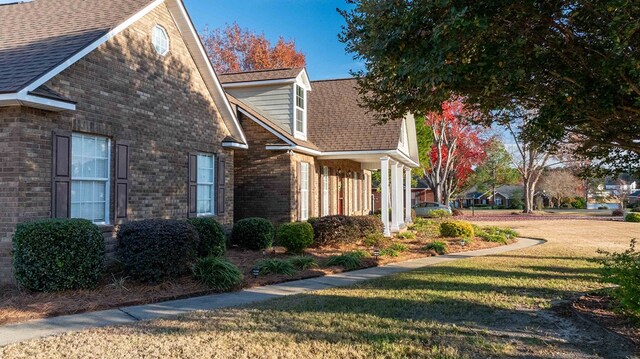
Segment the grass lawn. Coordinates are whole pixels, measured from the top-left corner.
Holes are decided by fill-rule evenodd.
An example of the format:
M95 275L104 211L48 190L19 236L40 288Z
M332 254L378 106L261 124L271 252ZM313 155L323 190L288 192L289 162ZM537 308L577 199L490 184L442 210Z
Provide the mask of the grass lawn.
M575 220L505 222L525 236L548 239L548 243L523 250L489 257L462 260L363 283L357 286L327 290L272 301L248 307L196 313L168 320L158 320L123 326L96 329L18 344L0 348L0 358L104 357L109 358L158 357L285 358L316 358L430 357L439 358L478 357L523 357L544 358L625 357L634 354L630 346L611 334L574 317L562 303L582 292L603 287L597 280L597 267L589 259L595 257L597 249L624 250L633 236L640 236L640 225L633 223Z

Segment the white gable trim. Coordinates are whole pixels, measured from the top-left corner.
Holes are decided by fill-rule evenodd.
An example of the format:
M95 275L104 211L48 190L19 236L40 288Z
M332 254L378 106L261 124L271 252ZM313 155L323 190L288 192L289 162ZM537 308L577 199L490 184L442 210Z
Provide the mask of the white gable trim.
M240 137L246 145L246 138L237 118L228 101L197 33L181 0L166 0L168 8L183 37L186 44L218 108L225 124L232 123L234 128L228 128L229 132ZM165 2L165 0L155 0L140 11L92 43L61 64L32 82L19 92L19 96L29 96L28 92L33 91L60 73L121 32Z
M291 78L291 79L264 80L237 82L221 84L223 88L232 88L251 87L255 87L272 85L285 84L291 84L296 82L296 80Z
M0 107L9 106L25 106L47 110L56 111L75 111L77 106L73 103L51 99L33 95L21 93L13 93L11 94L0 94Z
M159 6L165 0L156 0L147 6L139 12L98 39L67 60L39 78L20 91L20 93L26 93L36 89L78 61L101 45L121 32Z

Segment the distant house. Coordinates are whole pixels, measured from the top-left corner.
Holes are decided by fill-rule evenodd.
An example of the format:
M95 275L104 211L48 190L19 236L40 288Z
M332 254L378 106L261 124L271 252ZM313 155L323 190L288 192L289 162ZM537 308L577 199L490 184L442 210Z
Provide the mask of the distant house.
M493 194L491 189L486 191L478 191L477 187L475 186L460 194L457 198L458 207L459 206L466 208L481 205L502 206L506 208L511 207L516 196L521 196L523 192L523 186L519 185L503 185L496 188L495 198L493 198Z
M381 204L386 235L398 230L410 221L411 185L411 169L418 166L417 144L414 119L409 115L402 120L389 122L384 125L377 125L371 114L359 106L359 93L356 80L352 78L320 81L310 81L304 68L281 69L225 74L219 77L237 114L247 137L249 149L237 154L234 159L235 177L235 219L259 216L277 223L306 220L312 217L340 214L347 215L366 215L373 207L371 193L371 171L381 169L383 186ZM391 208L391 218L385 217Z

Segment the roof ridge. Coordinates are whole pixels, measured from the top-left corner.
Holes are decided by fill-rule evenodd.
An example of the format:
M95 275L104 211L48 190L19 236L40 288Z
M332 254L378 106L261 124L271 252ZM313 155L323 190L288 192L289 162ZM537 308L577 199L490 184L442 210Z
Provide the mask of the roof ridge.
M338 81L357 80L357 78L353 77L347 77L343 78L334 78L317 80L309 81L312 83L323 82Z
M286 67L286 68L266 69L259 70L241 71L235 72L221 73L219 74L220 76L229 75L243 74L261 72L270 72L286 70L295 70L297 69L302 70L305 68L303 67Z

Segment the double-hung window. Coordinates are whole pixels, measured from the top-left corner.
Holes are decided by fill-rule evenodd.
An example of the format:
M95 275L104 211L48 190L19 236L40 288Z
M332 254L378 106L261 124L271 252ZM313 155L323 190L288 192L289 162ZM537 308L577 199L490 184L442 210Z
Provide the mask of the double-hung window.
M322 197L322 216L328 216L329 214L329 171L328 167L324 166L322 170L322 190L323 188Z
M215 183L214 181L215 163L213 155L203 154L197 154L197 215L214 215L214 194L215 190L214 187Z
M295 133L304 137L306 136L306 96L305 89L299 85L295 85Z
M363 179L363 210L365 210L365 211L369 209L369 195L368 190L369 178L367 174L364 174Z
M110 176L109 172L110 166L110 140L107 138L83 134L75 133L72 136L71 204L71 217L88 219L95 223L104 224L109 223L109 200Z
M303 221L309 219L309 164L303 161L300 165L300 216L302 217L299 219Z

